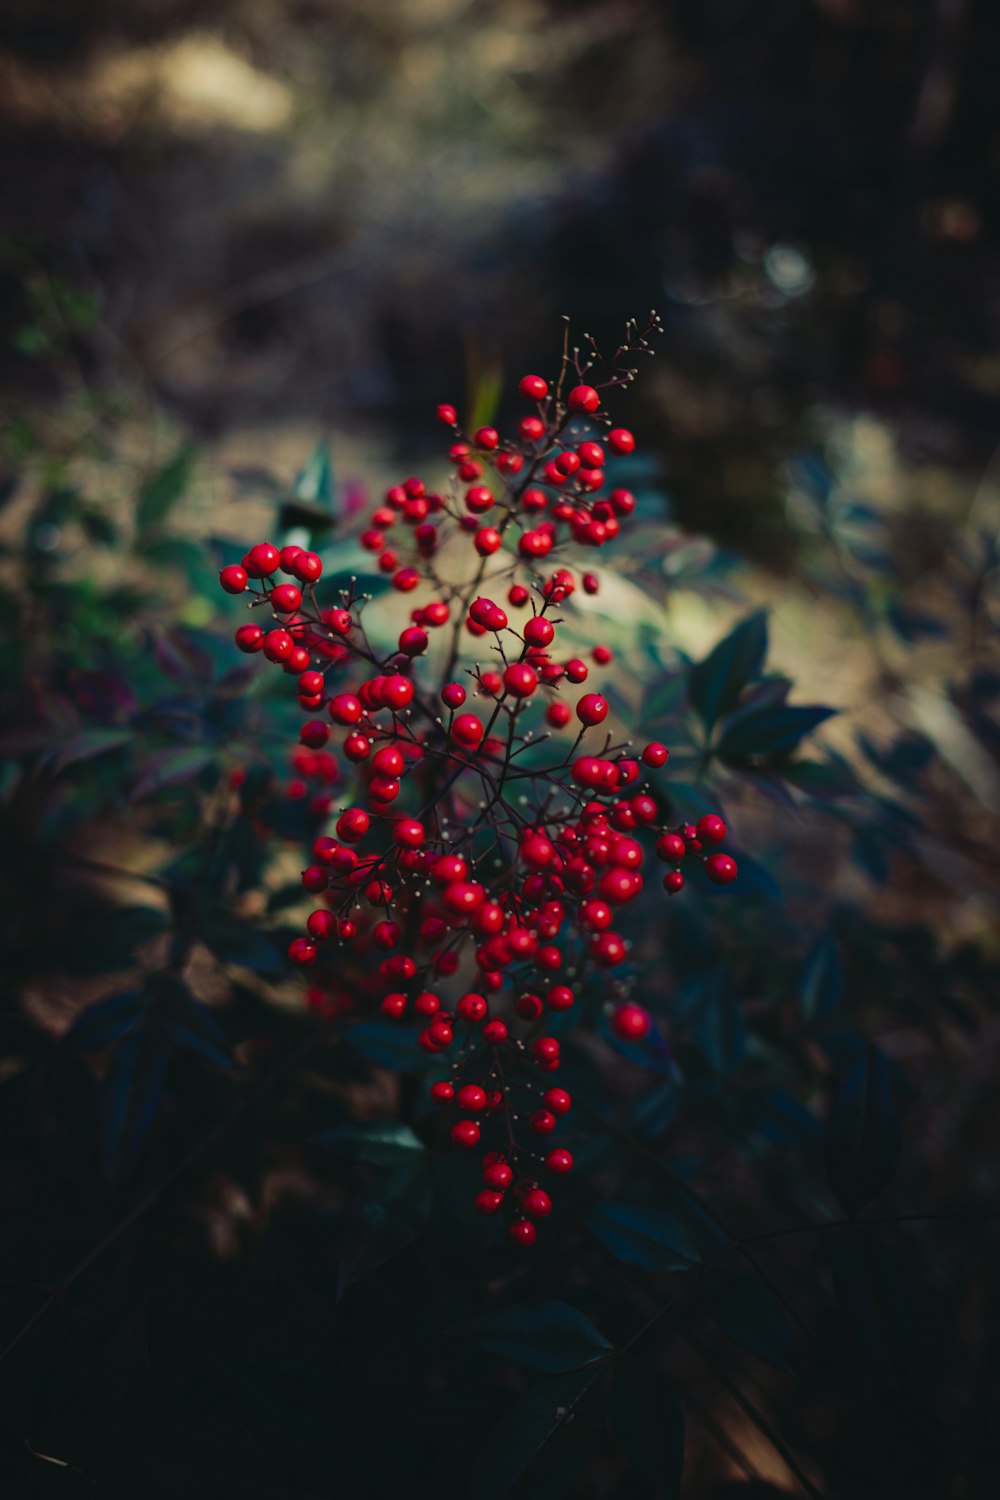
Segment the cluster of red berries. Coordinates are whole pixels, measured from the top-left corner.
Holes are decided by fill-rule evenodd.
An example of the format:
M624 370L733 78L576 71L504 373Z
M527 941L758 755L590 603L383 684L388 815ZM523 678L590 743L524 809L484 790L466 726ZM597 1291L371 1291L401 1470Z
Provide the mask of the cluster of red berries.
M628 384L635 372L622 361L646 349L656 318L641 333L633 322L601 385L587 383L595 364L567 351L556 388L535 374L521 379L518 392L531 408L509 440L487 426L464 438L453 407L438 407L438 418L456 431L449 453L457 478L439 494L414 477L389 490L360 538L399 593L430 587L387 656L372 650L355 582L326 608L315 599L323 563L313 552L261 542L219 575L222 587L275 616L273 625L243 624L235 634L240 650L259 653L295 678L302 710L301 773L319 778L318 816L336 815L333 830L316 837L302 885L322 900L289 950L293 963L311 967L331 945L348 945L368 967L386 1018L417 1021L416 1044L451 1070L431 1086L431 1097L450 1117L450 1138L458 1149L487 1148L476 1207L487 1216L506 1208L513 1242L530 1245L552 1202L544 1183L573 1169L571 1153L547 1141L573 1103L567 1090L544 1082L560 1065L560 1040L545 1031L546 1019L574 1008L596 975L614 1035L642 1041L652 1021L611 973L628 955L617 917L643 890L647 834L667 867L662 884L671 895L684 887L683 863L700 859L711 881L724 886L736 878L736 861L719 850L726 826L717 814L677 827L666 826L661 797L644 777L667 764L667 747L651 742L635 754L606 727L610 704L599 691L574 692L591 674L586 661L557 653L558 628L579 579L569 568L541 562L572 544L599 547L611 541L636 502L626 488L606 489L606 458L634 451L633 435L602 418L602 389ZM352 775L353 799L333 809L329 791L341 769L328 745L335 734ZM458 671L463 637L480 642L486 659ZM549 748L549 740L575 722L576 734L566 749ZM588 571L579 580L584 592L596 594L600 581ZM597 646L591 655L598 666L611 662L610 648ZM460 543L464 536L476 555L470 574Z

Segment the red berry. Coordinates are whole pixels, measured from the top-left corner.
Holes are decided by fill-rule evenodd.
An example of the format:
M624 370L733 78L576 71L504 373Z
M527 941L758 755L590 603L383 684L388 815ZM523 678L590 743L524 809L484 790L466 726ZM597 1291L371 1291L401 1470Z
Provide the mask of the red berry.
M499 437L497 430L489 426L479 427L474 436L474 442L477 447L483 450L492 451L498 447Z
M295 643L293 637L286 631L282 629L270 630L265 636L263 643L263 653L271 661L278 664L288 661L295 649Z
M436 409L436 414L438 421L445 425L454 426L457 422L457 412L453 405L445 404L439 404Z
M678 869L667 873L663 878L662 884L665 890L670 894L675 894L682 890L685 884L685 879L683 875Z
M247 654L258 652L262 649L265 638L264 632L260 626L248 624L238 628L235 634L235 639L238 649Z
M706 873L712 882L719 885L726 885L737 879L737 862L729 855L721 853L716 853L709 856L705 862Z
M445 1081L437 1081L431 1085L430 1094L432 1101L439 1103L445 1103L449 1102L454 1098L455 1092L453 1085L449 1082Z
M568 397L568 405L571 410L582 413L591 414L600 407L600 397L597 391L589 385L581 384L571 390Z
M556 1174L563 1175L570 1172L573 1168L574 1162L571 1153L564 1148L554 1148L545 1156L545 1164L548 1169Z
M336 825L338 836L344 841L353 843L362 839L368 831L370 824L369 814L360 808L352 807L345 810L338 820Z
M607 439L609 446L615 454L626 455L632 453L635 448L635 440L633 435L629 430L622 428L614 428L609 431Z
M254 546L243 563L250 576L258 578L269 576L278 570L280 562L280 553L271 543L263 542Z
M484 728L479 718L471 713L457 715L452 725L452 735L456 742L466 748L476 748L482 740L484 732Z
M502 544L502 535L496 528L490 527L479 528L473 539L476 551L482 556L489 556L496 552Z
M288 956L293 963L300 966L307 966L314 963L318 955L318 951L314 944L305 938L299 937L292 941L288 949Z
M549 1196L542 1188L534 1188L524 1195L521 1206L525 1214L533 1218L545 1218L551 1214L552 1204Z
M471 991L461 997L456 1008L459 1017L471 1023L476 1023L483 1020L487 1014L488 1008L487 1002L483 996Z
M483 1028L484 1039L491 1044L498 1045L507 1040L508 1034L507 1025L501 1020L495 1019L487 1022Z
M600 694L589 693L582 696L576 704L576 715L580 722L586 727L597 725L606 718L609 710L607 702Z
M572 1100L570 1095L566 1090L559 1088L551 1088L546 1091L543 1097L544 1106L555 1114L559 1115L568 1113L572 1106Z
M541 998L537 995L528 993L519 997L515 1005L515 1010L520 1019L529 1022L536 1020L543 1012L544 1007Z
M310 551L302 550L297 555L292 566L292 572L302 582L309 584L315 583L321 576L323 571L323 562L316 553Z
M222 569L219 575L220 584L225 591L235 595L244 592L248 583L248 572L240 565L230 565Z
M471 619L486 630L497 632L506 628L508 624L508 618L504 610L493 601L487 598L479 597L470 606L469 614Z
M381 999L380 1009L385 1015L393 1019L400 1019L405 1012L407 1003L405 995L400 992L390 992ZM433 1089L441 1085L433 1085L431 1092L432 1098L439 1100L452 1097L454 1091L449 1083L442 1086L452 1091L447 1095L435 1095Z
M548 395L548 384L542 377L535 375L525 375L519 382L518 388L520 393L525 399L533 401L541 401Z
M535 1132L541 1134L551 1133L556 1127L557 1122L554 1113L544 1109L537 1109L529 1116L529 1126Z
M294 613L301 605L302 599L301 590L294 584L279 584L272 589L269 597L272 607L276 612L284 614Z
M538 685L538 674L525 662L515 662L506 668L503 675L503 684L507 692L512 696L518 698L527 698L534 693Z
M428 647L429 639L425 631L421 628L415 625L406 628L401 632L398 641L399 650L407 656L414 657L422 654Z
M459 1106L463 1111L473 1114L482 1112L487 1102L486 1092L478 1085L469 1084L464 1086L458 1091L457 1100Z
M300 728L300 738L303 744L314 749L320 748L328 742L330 737L329 727L321 721L317 720L305 722Z
M641 1040L647 1036L651 1028L651 1019L648 1012L642 1007L629 1001L615 1008L611 1020L611 1028L615 1035L623 1040Z
M457 1121L451 1128L450 1134L452 1142L457 1146L463 1149L472 1149L480 1140L480 1127L476 1121L463 1119Z
M537 615L528 620L525 625L523 634L527 645L535 647L546 647L554 640L555 630L551 622L543 616Z
M531 1247L537 1240L537 1231L535 1225L528 1219L515 1219L511 1223L507 1232L512 1243L519 1247Z
M496 1214L503 1202L503 1193L485 1187L478 1192L475 1198L475 1207L480 1213L490 1216Z
M721 817L716 814L706 814L700 818L696 826L697 835L702 844L719 844L725 840L727 832L727 826Z

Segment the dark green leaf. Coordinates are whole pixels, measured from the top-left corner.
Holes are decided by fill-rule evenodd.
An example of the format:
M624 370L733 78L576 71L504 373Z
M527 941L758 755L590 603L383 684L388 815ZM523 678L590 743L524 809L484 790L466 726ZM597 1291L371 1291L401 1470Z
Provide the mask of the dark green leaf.
M854 1215L877 1195L893 1177L900 1157L901 1139L885 1060L874 1047L869 1047L849 1073L838 1098L825 1140L825 1158L834 1192L847 1213Z
M143 541L158 529L176 503L181 499L188 485L194 462L194 448L185 443L167 463L143 485L138 498L136 510L136 525L139 536Z
M655 1271L690 1270L699 1260L699 1252L688 1231L676 1216L661 1209L639 1205L616 1203L597 1203L589 1206L582 1216L584 1224L607 1249L621 1262Z
M613 1436L628 1461L663 1500L673 1500L680 1495L685 1439L684 1414L673 1388L652 1362L630 1355L618 1360L606 1398L606 1416Z
M136 1024L141 1014L142 998L138 991L126 991L90 1005L78 1014L64 1039L66 1044L83 1052L102 1049L115 1043Z
M573 1487L598 1440L600 1430L597 1415L598 1380L603 1367L593 1365L581 1370L566 1372L535 1387L514 1405L484 1444L478 1489L479 1500L500 1500L509 1494L520 1500L560 1500Z
M794 1366L795 1343L791 1328L783 1309L764 1281L752 1276L714 1270L707 1274L702 1285L706 1307L711 1317L732 1340L767 1363L782 1371L790 1372Z
M724 729L716 749L717 756L726 761L739 762L747 758L775 756L789 752L811 731L837 711L823 705L783 706L766 707L734 717Z
M747 1029L744 1024L744 1017L728 976L724 975L718 985L700 1008L694 1033L700 1051L714 1073L727 1073L741 1063L747 1048Z
M62 743L51 757L51 769L55 775L74 764L106 754L127 744L134 738L133 730L125 728L95 728L82 731Z
M805 1020L813 1024L828 1019L839 1007L843 993L843 971L838 945L832 933L827 932L820 935L805 958L799 977L799 1000Z
M173 746L154 753L145 760L132 792L133 800L140 800L168 788L194 779L217 758L215 751L197 746Z
M324 512L329 512L333 497L332 471L330 449L327 440L321 440L307 462L296 477L293 487L294 499L322 508Z
M766 613L759 610L734 628L712 651L706 659L690 668L688 679L690 700L707 732L723 716L735 706L744 687L760 673L767 652L768 638Z
M115 1182L128 1173L137 1161L146 1137L159 1111L167 1065L175 1043L171 1031L155 1007L146 1005L139 1020L126 1034L115 1049L105 1088L105 1163L109 1177Z
M375 1120L347 1123L324 1132L314 1138L314 1143L339 1156L376 1166L394 1166L415 1162L424 1151L424 1145L408 1126L392 1120Z
M412 1153L412 1162L388 1171L380 1181L378 1191L356 1202L351 1208L341 1247L338 1275L338 1297L373 1269L401 1251L416 1238L427 1222L432 1201L431 1182L424 1153Z
M253 924L225 914L202 917L199 926L199 936L220 962L236 965L266 976L282 976L287 970L287 959L272 938Z
M403 1073L423 1071L428 1067L428 1061L416 1045L416 1033L408 1027L372 1021L355 1023L344 1032L345 1037L362 1055L378 1065L391 1071Z
M584 1315L568 1304L553 1301L494 1312L466 1322L451 1330L454 1334L519 1365L551 1374L577 1369L608 1358L614 1349Z

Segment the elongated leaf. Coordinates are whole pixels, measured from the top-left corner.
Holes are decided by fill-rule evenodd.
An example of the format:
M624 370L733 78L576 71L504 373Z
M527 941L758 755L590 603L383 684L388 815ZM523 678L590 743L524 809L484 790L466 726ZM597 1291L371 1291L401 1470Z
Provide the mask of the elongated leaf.
M688 1231L675 1215L661 1209L639 1205L616 1203L598 1203L590 1206L582 1216L584 1224L607 1249L621 1262L654 1271L677 1271L690 1269L699 1261L699 1252Z
M901 1138L885 1059L870 1046L849 1073L838 1098L825 1140L825 1158L834 1192L847 1213L854 1215L875 1197L888 1183L896 1172L901 1150Z
M296 500L317 506L329 512L333 496L332 465L329 443L322 439L294 480L293 491Z
M705 1302L709 1314L729 1338L767 1363L782 1371L789 1372L794 1368L795 1342L791 1327L782 1307L765 1282L755 1277L715 1270L708 1273L703 1283Z
M554 1301L515 1307L488 1314L466 1322L450 1331L456 1335L517 1364L551 1374L578 1369L609 1357L613 1352L613 1347L584 1315L568 1304Z
M671 1385L651 1362L629 1355L618 1361L606 1398L606 1413L610 1429L619 1447L630 1463L654 1489L659 1500L673 1500L680 1495L685 1441L684 1415L678 1399Z
M338 1299L348 1288L379 1265L400 1252L417 1237L427 1222L432 1202L431 1178L423 1154L413 1153L413 1160L386 1173L379 1183L378 1190L352 1204L341 1247L337 1288Z
M188 485L193 466L195 454L193 447L185 443L165 465L144 484L138 498L136 510L136 527L141 540L145 540L158 529L176 503L181 499Z
M136 1025L127 1032L115 1050L106 1083L105 1148L106 1171L113 1182L129 1173L135 1163L160 1107L166 1070L174 1045L170 1029L155 1009L147 1005Z
M102 1049L112 1045L136 1024L141 1014L142 998L138 991L125 991L88 1006L77 1016L64 1038L66 1044L83 1052Z
M827 932L820 935L805 958L799 978L799 999L804 1018L811 1023L823 1021L833 1014L840 1005L843 994L843 971L838 945L832 933Z
M416 1035L410 1027L372 1021L352 1024L344 1033L345 1037L357 1051L374 1063L393 1072L408 1073L423 1071L428 1067L428 1060L416 1045Z
M484 1445L477 1495L479 1500L500 1500L509 1494L517 1500L560 1500L575 1484L599 1438L599 1379L604 1367L592 1365L584 1369L564 1373L535 1387L509 1410Z
M767 652L768 634L766 613L759 611L750 616L734 628L710 653L704 660L690 668L688 679L690 701L709 732L717 721L735 706L744 687L760 673Z
M145 760L132 792L133 800L141 800L165 789L192 780L216 760L216 751L196 746L173 746L166 749L155 752Z
M717 747L717 755L725 761L739 762L750 757L769 757L787 753L821 723L836 713L835 709L821 705L807 705L797 706L781 705L748 712L734 719L725 727Z
M360 1122L350 1122L324 1132L314 1138L315 1143L338 1156L376 1166L397 1166L407 1163L414 1163L425 1150L423 1143L408 1126L392 1120L375 1120Z
M106 754L131 742L135 734L130 728L95 728L82 731L61 744L52 756L51 765L53 773L57 774L72 765Z
M725 1073L738 1066L746 1051L746 1028L728 970L721 966L712 973L713 981L706 989L701 999L696 1019L695 1034L698 1046L711 1068L718 1073Z

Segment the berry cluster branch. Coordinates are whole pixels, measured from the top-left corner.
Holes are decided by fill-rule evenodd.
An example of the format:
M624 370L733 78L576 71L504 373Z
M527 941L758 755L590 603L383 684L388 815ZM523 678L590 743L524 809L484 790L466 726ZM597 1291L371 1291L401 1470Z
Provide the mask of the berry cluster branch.
M439 494L416 475L388 489L360 538L398 594L426 591L391 651L380 657L364 626L369 603L355 581L325 608L316 596L323 563L313 551L260 542L219 574L222 588L271 613L273 624L241 624L235 643L294 677L305 719L293 760L300 776L331 787L344 769L329 743L336 733L353 778L354 798L335 809L329 795L313 801L318 818L336 815L332 833L318 830L302 885L322 900L288 951L292 963L334 976L346 944L368 972L383 1016L417 1020L416 1046L451 1065L431 1086L431 1098L452 1116L448 1133L456 1148L485 1150L477 1207L485 1214L507 1213L513 1243L530 1246L553 1204L546 1183L573 1169L572 1154L549 1140L573 1105L568 1091L537 1077L560 1069L560 1041L545 1030L546 1018L572 1010L594 976L600 976L614 1033L641 1042L652 1022L612 973L627 957L629 943L616 929L619 915L643 891L647 838L665 866L662 884L671 896L685 887L684 864L701 859L710 880L726 885L736 877L736 862L719 848L728 830L717 814L671 828L648 778L668 762L667 747L649 742L638 752L605 730L610 705L599 691L574 692L591 676L587 662L558 652L559 633L578 583L586 595L599 592L599 576L565 565L572 548L600 549L613 542L635 507L635 497L612 479L617 460L635 452L634 435L604 414L604 394L630 384L660 322L654 313L643 328L630 320L622 345L605 361L592 338L571 349L568 328L556 384L532 373L519 380L518 395L529 409L507 436L491 425L465 434L453 405L439 405L437 419L451 430L452 482ZM573 742L542 767L529 754L573 727ZM613 652L598 643L592 661L608 667ZM469 643L483 656L458 669Z

